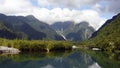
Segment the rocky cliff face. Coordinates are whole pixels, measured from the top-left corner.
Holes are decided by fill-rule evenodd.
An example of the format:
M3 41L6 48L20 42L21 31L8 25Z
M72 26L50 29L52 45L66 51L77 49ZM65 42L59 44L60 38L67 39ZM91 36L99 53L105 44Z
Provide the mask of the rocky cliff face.
M55 30L56 30L57 33L63 36L68 40L75 41L80 41L90 38L93 32L95 31L93 27L88 24L88 22L83 21L85 22L81 22L77 24L73 23L75 22L69 21L65 21L67 22L57 22L51 25L51 27Z

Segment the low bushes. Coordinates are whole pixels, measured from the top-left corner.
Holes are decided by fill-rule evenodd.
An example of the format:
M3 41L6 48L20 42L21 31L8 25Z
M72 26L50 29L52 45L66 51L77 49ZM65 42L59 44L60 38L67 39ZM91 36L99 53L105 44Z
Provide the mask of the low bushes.
M0 45L3 46L13 47L18 49L22 51L47 51L48 48L50 50L48 51L61 50L71 50L72 48L72 43L67 41L51 41L37 40L16 40L18 39L14 40L2 39L0 39Z

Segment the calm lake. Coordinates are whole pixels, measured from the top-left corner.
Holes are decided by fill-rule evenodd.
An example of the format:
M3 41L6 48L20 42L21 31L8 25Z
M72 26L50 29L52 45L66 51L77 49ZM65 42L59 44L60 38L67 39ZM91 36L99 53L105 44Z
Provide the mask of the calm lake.
M59 52L43 53L26 53L14 55L2 54L0 56L0 68L120 68L120 54L107 54L102 52L96 51L98 52L94 51L85 51L87 52L79 51L71 51L73 52L67 51L63 51L65 52Z

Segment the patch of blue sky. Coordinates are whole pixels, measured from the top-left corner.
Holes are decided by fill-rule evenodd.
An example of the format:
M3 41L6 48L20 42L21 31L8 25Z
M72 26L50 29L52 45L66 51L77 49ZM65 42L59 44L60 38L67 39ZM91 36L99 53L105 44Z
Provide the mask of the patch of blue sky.
M107 7L105 6L109 5L109 1L105 0L101 1L98 3L103 7Z
M49 10L53 9L55 7L49 6L41 6L41 8L47 8Z
M112 13L101 13L100 16L105 18L106 19L110 19L115 15Z
M32 5L37 6L38 6L38 1L36 0L30 0L32 4Z
M85 5L81 7L80 6L79 10L87 10L92 9L92 6L90 5Z

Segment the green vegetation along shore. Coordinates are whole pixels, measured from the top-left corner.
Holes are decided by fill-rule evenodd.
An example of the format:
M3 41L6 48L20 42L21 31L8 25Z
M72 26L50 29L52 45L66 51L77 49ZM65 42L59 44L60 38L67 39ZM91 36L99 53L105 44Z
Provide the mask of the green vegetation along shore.
M18 39L13 40L3 39L1 37L0 42L0 46L4 46L16 48L20 50L21 51L28 51L33 52L34 51L38 52L41 51L45 51L50 52L48 51L62 50L71 50L72 48L73 43L72 42L64 41L51 41L37 40L16 40Z
M112 52L120 52L120 14L119 14L115 16L111 19L107 21L106 22L99 30L94 33L92 38L88 40L84 41L78 44L81 45L86 45L88 47L93 48L94 47L99 48L105 51Z

